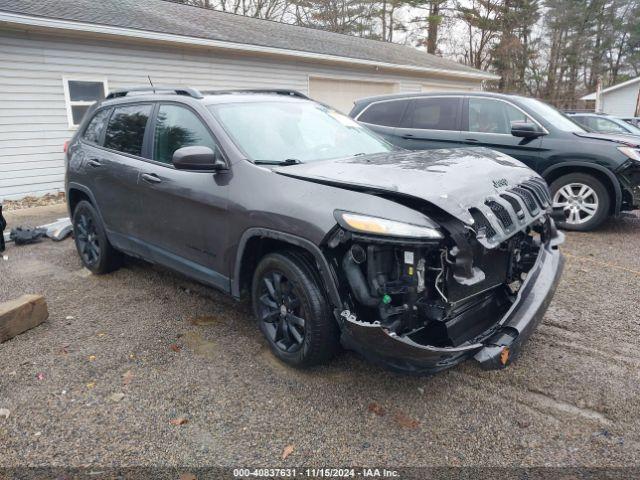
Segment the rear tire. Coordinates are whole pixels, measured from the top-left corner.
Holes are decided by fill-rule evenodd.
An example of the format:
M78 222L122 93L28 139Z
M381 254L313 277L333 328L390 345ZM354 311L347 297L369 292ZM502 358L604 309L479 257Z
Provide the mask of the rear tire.
M259 324L260 329L265 336L273 353L282 361L294 367L309 367L328 362L339 349L339 330L325 296L323 287L312 270L310 264L291 252L269 253L259 263L254 273L252 285L252 298L254 314Z
M72 220L75 244L79 255L84 266L94 274L105 274L116 270L121 264L122 254L113 248L107 238L105 229L102 223L99 215L94 207L90 202L84 200L79 202L74 211Z
M571 173L557 179L551 183L550 188L554 208L562 207L568 216L566 221L559 222L558 226L566 230L581 231L588 231L596 229L607 219L610 211L611 200L609 192L602 182L589 174L579 173Z

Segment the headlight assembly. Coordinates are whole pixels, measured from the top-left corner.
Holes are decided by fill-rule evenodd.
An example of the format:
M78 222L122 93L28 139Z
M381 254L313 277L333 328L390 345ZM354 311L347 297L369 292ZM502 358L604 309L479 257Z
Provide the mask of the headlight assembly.
M631 159L640 162L640 149L639 149L632 147L618 147L618 150L626 156Z
M400 222L356 213L336 211L335 216L342 227L352 231L371 234L398 237L410 238L439 239L443 238L442 233L435 228Z

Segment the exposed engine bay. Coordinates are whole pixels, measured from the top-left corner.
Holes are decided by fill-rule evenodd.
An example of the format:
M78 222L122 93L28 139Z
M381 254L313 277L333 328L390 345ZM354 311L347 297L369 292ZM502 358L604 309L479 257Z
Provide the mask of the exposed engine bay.
M339 228L327 243L331 250L335 271L339 273L344 298L348 299L340 315L346 319L379 324L391 335L406 337L419 344L440 347L456 347L491 334L491 328L507 311L513 303L527 273L534 265L548 226L542 217L493 248L486 247L477 240L478 232L457 221L445 225L448 234L445 239L419 242L385 239L357 234Z

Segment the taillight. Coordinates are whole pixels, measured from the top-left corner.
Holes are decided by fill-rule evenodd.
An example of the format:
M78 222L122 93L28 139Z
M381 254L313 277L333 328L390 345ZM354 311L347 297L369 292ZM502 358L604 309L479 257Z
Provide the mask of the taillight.
M69 144L69 140L66 140L64 143L63 148L63 152L66 153L67 153Z

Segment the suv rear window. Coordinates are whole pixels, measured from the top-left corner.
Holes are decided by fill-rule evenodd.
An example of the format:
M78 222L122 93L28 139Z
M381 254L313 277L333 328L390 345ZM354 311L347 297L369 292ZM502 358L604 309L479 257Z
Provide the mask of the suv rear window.
M454 97L446 98L425 98L414 100L407 114L402 126L405 128L438 130L458 130L458 115L459 99Z
M141 105L129 105L115 108L107 127L104 146L108 148L132 155L141 156L146 125L152 108L151 104L143 104Z
M88 142L96 144L100 144L102 139L102 134L109 118L109 114L112 110L108 108L98 111L90 121L85 130L83 135L83 139Z
M372 104L367 107L362 114L358 117L358 121L376 125L396 127L398 126L408 103L408 100L396 100L392 101L384 101Z

